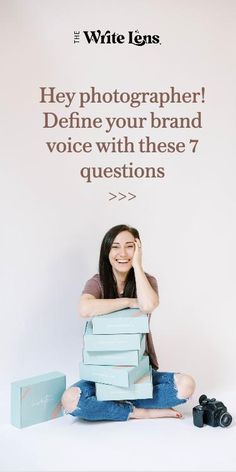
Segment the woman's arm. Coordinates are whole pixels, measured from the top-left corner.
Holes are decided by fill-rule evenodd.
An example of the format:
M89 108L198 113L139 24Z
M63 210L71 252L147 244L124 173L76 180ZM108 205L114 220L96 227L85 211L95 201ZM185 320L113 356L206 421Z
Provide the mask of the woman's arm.
M159 296L152 287L145 274L142 267L142 253L140 240L136 238L135 243L135 250L134 255L132 260L132 264L134 269L136 284L137 297L140 310L146 313L151 313L159 304Z
M114 311L126 308L139 308L138 300L135 298L128 298L104 299L96 299L93 295L89 294L82 294L80 298L79 307L79 312L80 316L85 317L91 317L99 315L103 315Z

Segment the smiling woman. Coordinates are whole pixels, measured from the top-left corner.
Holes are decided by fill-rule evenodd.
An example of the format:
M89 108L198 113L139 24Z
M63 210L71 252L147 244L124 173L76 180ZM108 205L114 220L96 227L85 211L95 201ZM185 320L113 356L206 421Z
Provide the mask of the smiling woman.
M180 418L182 415L171 407L186 402L194 390L194 380L188 375L170 372L157 372L159 366L150 329L150 317L152 312L159 304L158 288L156 278L144 272L142 264L142 246L138 230L125 224L112 227L105 235L101 245L99 263L99 272L87 281L83 290L80 300L79 311L81 316L89 319L95 316L104 315L125 308L139 308L141 312L148 313L149 331L146 335L146 341L145 354L149 356L150 364L152 368L153 398L128 401L97 401L95 382L80 380L65 391L62 397L62 403L66 413L91 421L107 420L120 421L125 421L131 418L146 418L169 417Z
M131 269L132 265L131 263L134 252L135 245L134 241L130 241L131 237L130 232L124 231L118 235L115 239L111 247L109 255L109 259L110 263L113 268L113 271L116 276L117 283L118 287L118 293L124 293L125 278L126 272ZM138 246L141 247L141 245Z
M150 313L157 307L159 302L157 284L155 278L145 274L142 268L142 254L140 237L137 229L124 225L117 225L109 230L104 237L101 246L99 262L99 273L101 281L102 292L104 299L116 299L121 291L126 298L129 307L135 305L145 312ZM139 279L143 283L139 285Z

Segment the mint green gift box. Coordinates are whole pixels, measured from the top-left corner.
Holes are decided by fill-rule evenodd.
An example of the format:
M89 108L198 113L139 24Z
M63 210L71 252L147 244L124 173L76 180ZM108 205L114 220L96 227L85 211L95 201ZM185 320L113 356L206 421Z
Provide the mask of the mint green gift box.
M85 365L84 363L80 363L79 367L80 377L81 379L95 382L109 384L124 387L128 387L135 382L144 375L149 372L149 356L145 355L140 361L138 366L128 366L124 365L120 366L112 366L90 365Z
M144 354L145 350L145 340L146 338L144 333L142 336L140 350L120 351L91 351L83 350L83 364L106 365L123 365L136 366L139 364L140 360Z
M61 397L66 388L66 376L60 372L50 372L45 374L17 381L11 383L11 424L19 428L22 428L53 419L62 416L63 412L61 404Z
M112 335L104 334L94 334L93 331L92 321L88 321L85 326L84 341L84 348L88 351L116 351L135 350L139 350L141 346L142 333L126 334L110 334Z
M96 396L97 400L101 401L112 400L129 400L142 399L153 398L152 368L150 367L149 373L146 374L138 380L128 388L120 387L112 385L108 385L100 383L96 383Z
M126 309L118 310L114 312L104 315L95 316L92 320L93 330L93 334L114 334L145 333L149 332L148 318L147 314L142 313L138 308L128 308Z

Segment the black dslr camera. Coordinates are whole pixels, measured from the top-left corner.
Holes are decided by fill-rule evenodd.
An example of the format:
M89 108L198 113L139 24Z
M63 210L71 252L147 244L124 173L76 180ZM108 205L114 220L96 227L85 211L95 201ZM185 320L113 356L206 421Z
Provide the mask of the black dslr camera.
M226 427L230 425L232 421L232 416L227 412L227 408L225 406L222 402L218 401L214 398L208 399L206 395L201 395L199 399L199 405L193 407L193 422L196 427L201 427L205 424L215 427L217 426Z

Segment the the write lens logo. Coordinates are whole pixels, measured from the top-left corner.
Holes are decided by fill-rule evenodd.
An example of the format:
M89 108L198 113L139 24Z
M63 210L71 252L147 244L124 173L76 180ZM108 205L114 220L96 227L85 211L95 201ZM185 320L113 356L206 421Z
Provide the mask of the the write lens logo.
M74 44L79 44L83 41L88 44L94 45L98 44L103 45L118 45L127 44L136 46L153 45L161 45L160 38L159 34L143 34L138 31L140 30L130 30L125 34L110 31L110 30L103 31L99 30L91 30L93 31L86 30L82 31L82 32L78 30L74 31Z

